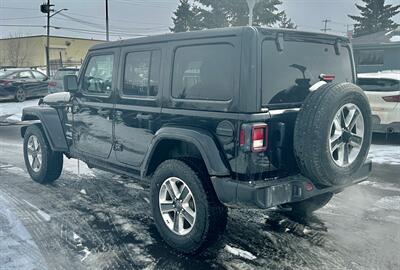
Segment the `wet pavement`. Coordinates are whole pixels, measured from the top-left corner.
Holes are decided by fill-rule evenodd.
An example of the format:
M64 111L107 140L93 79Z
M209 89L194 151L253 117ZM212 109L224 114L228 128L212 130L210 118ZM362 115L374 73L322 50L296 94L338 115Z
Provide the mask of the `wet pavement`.
M19 128L12 126L0 127L0 269L211 269L400 269L400 156L400 140L392 136L387 143L386 137L377 137L371 152L374 160L374 170L369 180L359 185L351 187L336 195L329 204L308 220L296 220L274 210L252 210L230 209L226 232L218 243L206 251L196 256L184 256L175 252L161 241L152 220L149 204L149 196L146 185L136 180L88 169L81 163L78 175L77 161L67 161L61 178L52 185L42 186L32 181L26 172L22 155L22 142L19 136Z

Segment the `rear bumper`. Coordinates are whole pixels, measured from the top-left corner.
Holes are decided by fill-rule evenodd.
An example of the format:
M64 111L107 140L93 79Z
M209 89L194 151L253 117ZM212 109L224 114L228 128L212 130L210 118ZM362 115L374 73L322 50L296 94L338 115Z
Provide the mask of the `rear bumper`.
M275 180L250 182L236 181L229 178L211 177L214 188L220 201L227 206L246 208L259 208L263 209L287 203L301 201L321 194L330 192L335 193L339 192L344 188L366 180L372 168L372 161L367 161L353 176L350 182L344 185L324 188L318 188L307 178L300 174Z
M400 122L396 122L388 123L383 124L379 116L375 115L373 115L372 118L372 131L376 133L400 133Z

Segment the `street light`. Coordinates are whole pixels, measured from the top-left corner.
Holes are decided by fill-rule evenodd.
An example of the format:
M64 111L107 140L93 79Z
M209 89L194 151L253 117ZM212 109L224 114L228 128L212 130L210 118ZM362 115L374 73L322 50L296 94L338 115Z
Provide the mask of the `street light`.
M259 0L246 0L249 8L249 26L252 26L253 24L253 13L254 7L257 2L259 2Z
M59 10L54 12L55 11L51 8L55 6L51 4L50 5L50 0L47 0L47 4L42 4L40 7L41 12L47 14L47 32L46 51L46 70L47 76L50 76L50 52L49 48L50 44L50 18L59 13L69 9L64 8ZM51 11L52 13L53 11L54 13L50 15Z
M61 9L55 12L51 15L50 14L50 18L59 13L63 11L67 11L69 9L65 8L62 8L64 9Z

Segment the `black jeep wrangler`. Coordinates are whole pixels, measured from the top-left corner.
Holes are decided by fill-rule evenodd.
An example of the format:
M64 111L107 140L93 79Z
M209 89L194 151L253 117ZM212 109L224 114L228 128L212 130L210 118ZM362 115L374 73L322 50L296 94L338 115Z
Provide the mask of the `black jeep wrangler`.
M36 106L23 109L22 121L32 120L31 125L22 127L21 134L24 138L24 155L27 169L33 180L45 184L54 182L61 174L64 156L84 161L88 166L149 181L154 221L162 237L169 245L182 252L193 253L215 240L224 230L227 219L227 206L257 208L284 207L298 215L307 215L326 204L334 194L346 187L366 179L371 169L371 162L366 162L371 139L370 106L362 90L355 85L355 71L351 45L348 39L337 36L288 30L251 27L242 27L155 36L112 42L94 46L89 51L78 78L72 74L64 77L65 92L48 95Z

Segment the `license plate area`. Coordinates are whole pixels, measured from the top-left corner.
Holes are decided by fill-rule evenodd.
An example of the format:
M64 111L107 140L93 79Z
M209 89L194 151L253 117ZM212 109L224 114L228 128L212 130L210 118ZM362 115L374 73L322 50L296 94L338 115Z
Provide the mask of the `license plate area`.
M270 207L279 205L290 202L292 199L293 192L293 188L291 184L289 183L285 183L287 184L282 184L271 186L261 190L259 190L257 198L258 198L259 203L260 203L266 207Z

